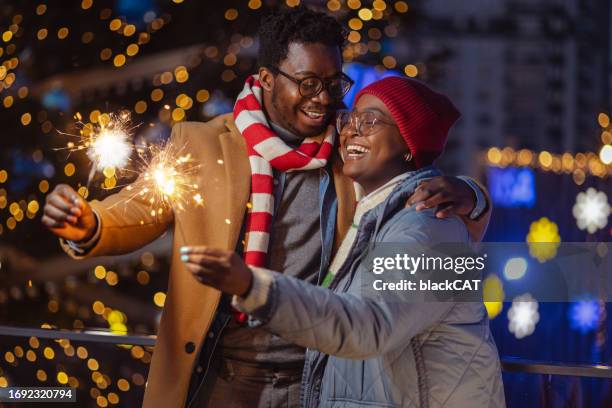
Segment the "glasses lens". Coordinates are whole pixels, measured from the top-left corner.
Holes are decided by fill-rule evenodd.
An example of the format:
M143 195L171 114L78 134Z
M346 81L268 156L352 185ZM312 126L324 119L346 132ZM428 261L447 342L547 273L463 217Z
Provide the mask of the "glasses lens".
M357 120L359 133L363 135L367 135L371 134L374 130L376 125L376 118L373 112L363 112L358 116Z
M343 129L347 126L349 125L350 119L350 112L346 111L340 111L337 116L336 127L337 130L339 134L342 133Z
M327 88L328 91L330 96L334 98L340 98L344 96L344 92L342 82L343 81L339 79L335 79L331 81L330 81Z
M329 82L328 87L328 91L331 97L338 99L342 98L347 94L351 87L351 83L347 80L343 78L338 78Z
M316 95L321 92L322 87L322 83L320 79L312 77L314 78L307 78L301 81L299 90L301 95L305 97L311 97Z
M340 80L340 84L342 91L342 96L346 95L348 93L352 86L352 83L348 80L344 78L341 78Z

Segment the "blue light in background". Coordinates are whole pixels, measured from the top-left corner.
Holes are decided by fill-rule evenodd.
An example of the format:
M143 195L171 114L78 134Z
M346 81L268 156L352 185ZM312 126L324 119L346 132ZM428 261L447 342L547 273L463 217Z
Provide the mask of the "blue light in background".
M345 65L343 70L349 77L355 81L354 85L344 98L344 102L348 109L352 108L355 96L362 89L373 82L389 76L402 76L399 72L391 70L379 70L372 66L355 63L350 63Z
M600 315L600 308L598 302L594 300L585 300L581 301L575 302L570 306L569 315L570 324L573 329L581 331L583 333L593 330L597 327Z
M510 167L504 168L488 167L487 171L488 187L494 204L504 207L524 207L531 208L534 206L536 197L535 184L535 176L533 170L529 168L522 168Z
M65 112L70 110L71 105L71 101L70 97L63 89L59 88L55 88L48 91L43 95L42 102L43 106L49 109L57 110Z
M203 114L208 117L213 117L230 112L231 112L233 108L232 101L222 92L216 89L213 93L207 103L203 105L202 110Z
M52 178L55 174L55 169L53 165L50 161L44 159L38 161L33 159L31 155L25 152L17 150L14 150L9 153L12 160L11 173L14 176L9 179L9 184L11 191L21 193L26 191L34 185L42 178Z
M127 21L139 27L144 26L143 16L148 12L154 12L158 11L153 0L117 0L115 8L117 10L117 14L125 17Z

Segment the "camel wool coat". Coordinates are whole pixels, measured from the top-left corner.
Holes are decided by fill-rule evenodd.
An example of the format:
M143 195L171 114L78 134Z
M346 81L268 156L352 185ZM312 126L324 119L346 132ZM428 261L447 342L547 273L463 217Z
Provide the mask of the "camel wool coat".
M101 201L90 202L100 221L100 238L84 255L77 254L63 242L62 248L74 258L115 255L132 252L153 241L172 227L174 236L167 294L148 375L143 404L144 408L176 408L185 406L190 381L196 358L217 310L221 296L220 291L196 282L180 260L180 248L185 245L202 245L227 249L236 249L250 194L251 174L245 140L235 125L231 112L206 122L182 122L173 127L171 138L172 143L183 148L199 165L196 183L204 201L203 206L188 206L185 210L152 215L150 203L138 196L127 203L125 199L134 196L134 190L123 189ZM334 243L334 250L338 247L352 222L355 205L355 194L352 181L342 174L342 163L337 153L331 160L331 169L338 202ZM480 239L485 232L490 214L490 210L477 221L464 219L473 238Z

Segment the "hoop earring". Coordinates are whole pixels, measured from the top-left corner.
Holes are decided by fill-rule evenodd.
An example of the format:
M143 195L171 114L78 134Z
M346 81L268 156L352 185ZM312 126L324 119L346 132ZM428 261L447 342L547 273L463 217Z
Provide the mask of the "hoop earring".
M406 153L403 157L405 162L409 162L411 161L413 157L411 152Z

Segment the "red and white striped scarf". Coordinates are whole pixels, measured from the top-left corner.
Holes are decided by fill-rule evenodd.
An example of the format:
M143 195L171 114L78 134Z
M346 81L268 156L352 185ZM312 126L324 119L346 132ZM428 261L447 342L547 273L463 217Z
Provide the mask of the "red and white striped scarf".
M322 142L322 137L304 139L300 146L294 149L288 146L270 127L262 108L262 89L257 74L247 78L243 91L238 96L234 109L234 118L236 126L246 140L252 176L251 187L250 204L246 221L246 243L244 253L245 262L249 265L263 267L265 266L269 242L269 236L274 209L273 168L284 172L317 169L325 166L333 148L335 133L334 129L330 126Z

